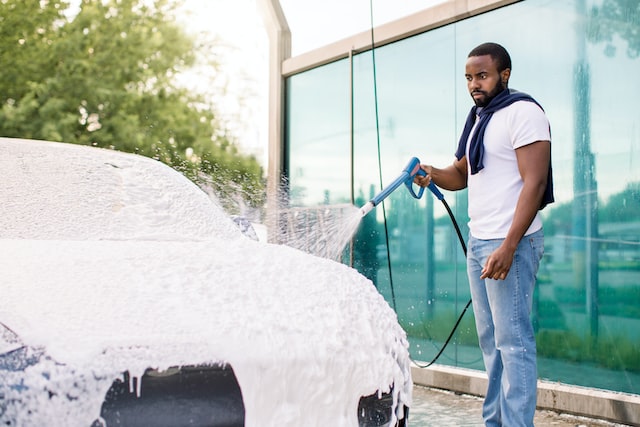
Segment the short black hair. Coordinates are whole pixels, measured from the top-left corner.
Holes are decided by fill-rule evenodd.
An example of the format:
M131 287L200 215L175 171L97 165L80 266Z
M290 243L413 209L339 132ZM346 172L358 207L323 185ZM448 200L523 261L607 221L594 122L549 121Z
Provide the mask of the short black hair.
M505 48L497 43L488 42L480 45L476 47L469 53L468 57L490 55L497 65L498 73L506 69L511 69L511 59L509 54Z

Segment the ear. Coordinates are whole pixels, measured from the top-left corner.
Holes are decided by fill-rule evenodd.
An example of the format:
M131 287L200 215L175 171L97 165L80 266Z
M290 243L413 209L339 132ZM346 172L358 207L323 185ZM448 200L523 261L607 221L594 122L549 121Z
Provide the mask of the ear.
M508 82L510 75L510 68L507 68L500 72L500 77L502 82L505 86L509 83Z

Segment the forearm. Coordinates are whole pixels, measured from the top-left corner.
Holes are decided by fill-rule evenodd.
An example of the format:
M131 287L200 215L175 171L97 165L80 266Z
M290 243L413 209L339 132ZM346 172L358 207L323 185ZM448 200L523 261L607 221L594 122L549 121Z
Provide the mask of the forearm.
M523 186L517 201L516 207L512 224L508 233L505 239L505 244L514 250L518 243L520 241L531 224L540 207L543 196L547 185L548 167L550 160L550 143L547 141L538 141L538 142L522 147L516 150L516 154L519 170L523 180Z
M466 158L454 161L454 163L444 168L439 168L429 165L421 165L421 167L426 173L428 177L423 177L417 176L415 182L422 186L427 186L432 181L440 188L453 191L463 189L467 187L467 179Z
M538 211L545 190L546 182L538 182L536 183L525 183L517 202L512 224L505 238L504 245L508 248L514 251L520 241L530 226Z
M466 175L462 176L454 166L452 165L442 169L433 167L432 166L430 175L433 182L439 187L448 190L460 190L466 188L467 184Z

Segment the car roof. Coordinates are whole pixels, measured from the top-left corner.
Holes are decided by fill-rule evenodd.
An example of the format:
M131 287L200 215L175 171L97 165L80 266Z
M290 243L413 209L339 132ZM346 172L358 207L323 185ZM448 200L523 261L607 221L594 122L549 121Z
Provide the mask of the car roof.
M16 238L68 240L143 239L162 240L220 238L236 238L240 232L223 210L204 192L180 173L157 161L143 156L86 146L21 139L0 138L0 203L2 207L0 218L0 238Z

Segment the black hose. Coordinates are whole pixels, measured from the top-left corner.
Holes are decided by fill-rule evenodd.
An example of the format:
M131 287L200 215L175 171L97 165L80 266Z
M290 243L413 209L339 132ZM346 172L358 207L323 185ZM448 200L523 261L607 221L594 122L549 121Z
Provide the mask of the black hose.
M370 28L371 46L374 96L375 118L375 123L377 144L378 164L380 187L383 188L382 175L379 122L378 101L377 84L374 31L373 12L373 0L370 0ZM397 314L395 291L393 281L389 242L388 228L384 201L382 201L383 219L387 258L387 264L393 309ZM459 316L454 326L444 344L435 357L426 365L422 365L411 359L415 365L421 368L426 368L435 363L447 347L472 301L470 299ZM467 250L466 245L458 224L453 213L445 199L440 198L448 213L456 232L466 258Z
M467 250L465 242L458 224L452 211L450 207L444 198L441 199L443 200L441 200L447 211L454 227L456 231L458 238L466 258L467 252Z
M375 122L377 146L378 160L379 181L381 190L383 188L381 156L380 139L379 120L378 101L377 84L376 63L374 43L375 43L373 19L373 7L372 0L370 0L370 18L371 28L370 32L371 42L372 66L373 78L374 102L375 112ZM389 244L388 246L389 239L387 222L385 204L382 200L382 206L384 230L386 244L387 260L387 265L390 278L391 295L393 308L397 313L395 293L393 285Z
M436 355L428 364L424 365L420 364L412 359L413 363L420 368L427 368L436 362L444 351L451 340L459 325L467 310L473 301L469 299L446 340ZM447 211L454 227L465 256L467 255L467 250L465 242L458 224L450 207L443 197L441 200Z

